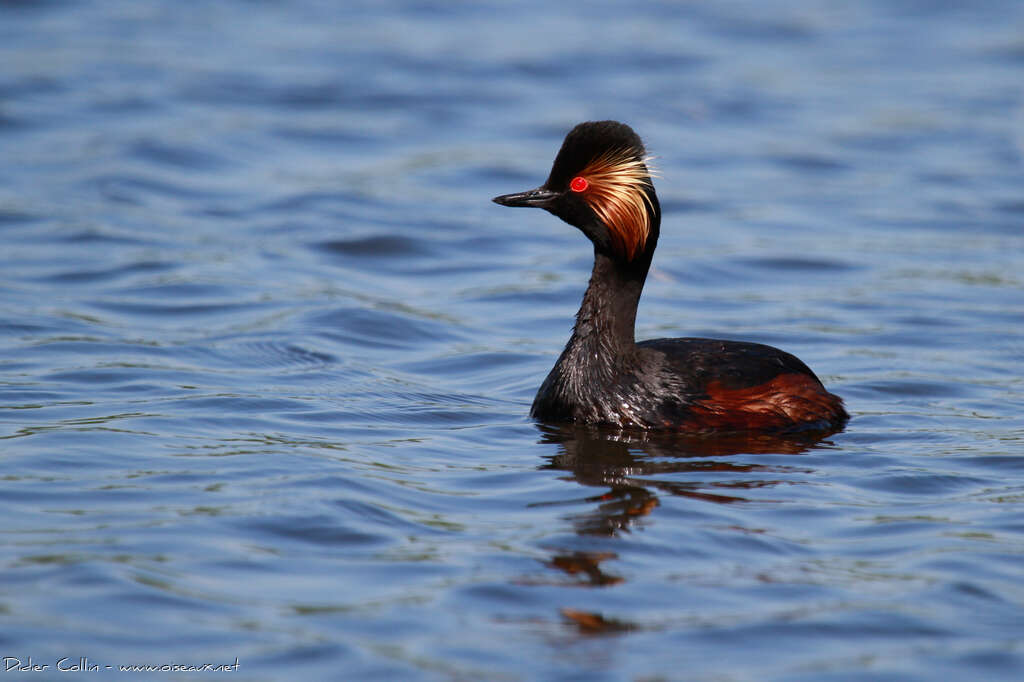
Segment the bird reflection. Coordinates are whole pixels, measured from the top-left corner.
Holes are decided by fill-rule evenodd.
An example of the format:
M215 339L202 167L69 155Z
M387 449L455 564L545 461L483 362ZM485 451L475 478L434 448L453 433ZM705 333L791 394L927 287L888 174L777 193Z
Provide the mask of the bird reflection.
M585 487L602 489L598 493L555 502L536 503L530 506L588 506L587 510L566 516L578 536L614 537L631 531L660 506L659 495L673 495L715 504L734 504L748 501L744 491L777 485L785 473L808 470L799 466L799 459L787 465L750 463L749 458L732 460L732 456L743 454L798 454L820 445L828 433L773 435L763 434L707 437L570 425L539 425L542 443L557 445L557 451L539 468L563 471ZM576 585L588 587L610 587L626 580L601 566L619 556L602 543L602 551L581 551L579 547L556 549L546 565L571 577ZM587 635L632 629L632 625L594 613L565 608L560 611L563 618ZM722 474L741 473L743 478L722 477ZM686 481L678 480L681 474L689 474Z
M556 444L559 451L540 468L568 471L577 482L586 486L607 487L606 492L584 498L544 504L578 504L582 501L597 504L593 510L571 517L577 534L611 536L628 529L659 506L658 492L714 503L727 504L747 501L742 491L778 484L773 474L794 471L794 466L765 465L727 460L728 456L740 454L799 454L819 443L825 434L777 435L760 434L710 437L603 429L599 427L568 425L559 426L541 425L542 443ZM749 474L742 480L682 481L659 478L667 474L707 474L724 472Z
M610 552L574 552L565 554L556 554L548 564L550 567L558 569L571 576L576 576L584 578L586 582L580 584L592 586L607 586L617 584L624 581L622 577L607 573L601 569L600 564L606 560L617 558L617 554Z

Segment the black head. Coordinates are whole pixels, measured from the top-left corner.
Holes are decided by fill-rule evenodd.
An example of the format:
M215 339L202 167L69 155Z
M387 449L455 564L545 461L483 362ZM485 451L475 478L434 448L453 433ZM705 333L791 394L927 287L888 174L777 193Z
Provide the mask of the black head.
M543 208L579 229L592 240L597 251L621 262L649 262L658 238L660 223L660 207L646 164L646 152L642 141L629 126L615 121L582 122L568 133L555 160L547 181L537 189L493 198L495 202L507 206L531 206Z

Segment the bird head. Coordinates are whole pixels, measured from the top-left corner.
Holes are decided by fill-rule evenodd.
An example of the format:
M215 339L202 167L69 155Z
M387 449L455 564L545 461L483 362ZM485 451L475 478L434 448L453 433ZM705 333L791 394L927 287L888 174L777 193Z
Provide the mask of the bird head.
M647 165L648 158L641 140L629 126L615 121L582 122L568 133L556 157L547 181L536 189L496 197L492 200L504 206L527 206L543 208L581 230L593 243L597 251L624 263L649 260L657 241L660 224L660 208Z

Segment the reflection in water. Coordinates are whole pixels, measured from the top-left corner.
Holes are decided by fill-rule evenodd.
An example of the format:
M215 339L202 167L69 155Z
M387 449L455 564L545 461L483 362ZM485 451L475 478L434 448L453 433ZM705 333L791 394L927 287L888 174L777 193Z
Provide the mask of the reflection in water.
M829 433L774 435L761 434L714 437L629 431L572 425L540 425L542 443L557 444L559 452L540 468L567 471L581 485L605 488L600 494L557 502L537 503L541 506L592 504L593 509L567 517L577 535L612 537L630 530L640 520L651 514L660 504L658 495L662 493L720 504L734 504L748 501L741 491L778 485L780 473L814 473L805 468L729 461L728 457L741 454L800 454L819 444ZM601 564L618 556L614 551L589 552L566 548L557 549L547 565L574 577L580 586L607 587L622 583L626 579L602 570ZM563 608L560 614L585 634L616 632L633 629L633 625L595 613ZM663 476L681 474L702 475L701 480L668 480ZM742 480L722 481L721 473L747 474Z
M555 555L548 565L563 571L570 575L584 577L586 581L579 584L593 586L605 586L617 584L624 581L622 577L606 573L601 569L600 564L605 560L617 558L617 554L609 552L585 552L577 551L570 554Z
M635 626L627 622L606 618L600 614L567 608L563 608L561 612L564 618L577 626L581 634L603 634L636 630Z
M630 527L637 519L647 515L658 506L657 491L705 501L727 504L746 501L741 490L776 485L773 474L797 471L792 466L763 465L717 459L739 454L799 454L811 448L827 434L806 435L741 435L713 438L707 437L614 430L577 426L541 426L543 443L557 443L560 451L542 468L569 471L580 484L610 488L606 492L583 499L598 504L594 511L572 518L578 534L611 536ZM724 473L756 474L741 481L686 481L662 480L657 476L685 473ZM580 500L571 500L561 504L578 504Z

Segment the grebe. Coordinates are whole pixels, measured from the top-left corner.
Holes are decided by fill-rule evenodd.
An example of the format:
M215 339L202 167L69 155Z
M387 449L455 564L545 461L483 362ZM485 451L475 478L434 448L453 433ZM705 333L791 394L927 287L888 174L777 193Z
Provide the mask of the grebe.
M536 395L530 415L539 420L693 432L839 430L848 418L840 398L828 392L815 375L798 357L764 344L697 338L656 339L635 343L634 328L639 299L659 237L661 211L648 169L645 147L631 127L615 121L583 122L568 132L545 183L536 189L493 198L498 205L540 207L581 230L594 244L594 267L569 341Z

